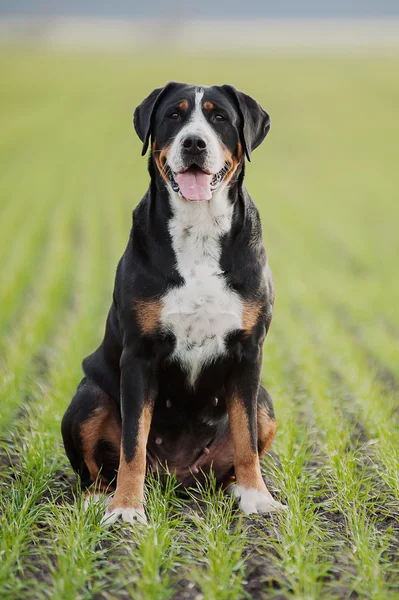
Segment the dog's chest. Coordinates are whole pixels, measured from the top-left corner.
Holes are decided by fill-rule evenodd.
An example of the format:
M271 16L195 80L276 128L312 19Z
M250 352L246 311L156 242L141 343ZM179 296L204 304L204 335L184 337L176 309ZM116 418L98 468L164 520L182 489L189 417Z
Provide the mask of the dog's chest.
M189 215L178 215L173 218L170 225L170 231L175 252L178 270L184 279L184 284L169 291L163 300L162 325L175 336L176 344L172 359L179 361L187 373L190 381L193 385L202 367L225 353L225 340L228 333L242 328L242 302L239 296L228 287L225 276L220 267L221 239L224 232L231 226L231 211L216 215L208 214L200 207L192 207L198 210L197 221L193 218L187 225Z

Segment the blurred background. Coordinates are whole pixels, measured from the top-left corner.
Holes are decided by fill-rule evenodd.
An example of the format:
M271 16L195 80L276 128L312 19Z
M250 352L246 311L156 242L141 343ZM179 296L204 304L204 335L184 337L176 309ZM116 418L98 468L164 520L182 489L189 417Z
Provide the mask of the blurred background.
M221 49L228 43L230 53L233 47L242 50L257 49L329 47L344 51L355 48L390 48L398 46L398 26L399 6L395 0L341 0L322 2L315 0L272 2L268 0L231 0L227 3L221 0L204 0L200 2L177 0L151 0L144 2L117 0L113 2L85 0L57 1L43 0L35 2L27 0L12 1L2 0L0 4L1 32L3 40L19 38L26 42L54 47L67 46L121 48L152 48L158 45L173 47L184 45L186 51L202 50L206 48Z

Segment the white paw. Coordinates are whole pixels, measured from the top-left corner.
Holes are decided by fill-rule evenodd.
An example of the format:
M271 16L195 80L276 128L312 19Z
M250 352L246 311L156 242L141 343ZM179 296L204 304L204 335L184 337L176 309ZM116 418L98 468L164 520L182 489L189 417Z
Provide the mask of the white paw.
M86 512L90 505L92 505L100 503L106 506L110 503L111 499L110 497L102 493L93 493L95 494L90 494L85 497L84 502L84 512L85 510Z
M143 524L147 524L147 519L145 515L144 509L126 508L114 508L106 511L102 519L102 523L106 525L110 525L116 522L120 518L125 522L132 524L139 523Z
M229 488L229 492L240 500L239 505L242 511L247 515L254 513L264 513L287 509L287 506L273 499L272 496L253 488L247 488L234 484Z

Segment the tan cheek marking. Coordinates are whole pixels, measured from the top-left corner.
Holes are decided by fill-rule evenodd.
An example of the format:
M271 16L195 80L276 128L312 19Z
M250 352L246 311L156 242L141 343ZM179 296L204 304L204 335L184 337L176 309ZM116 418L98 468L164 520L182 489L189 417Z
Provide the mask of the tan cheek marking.
M180 110L184 111L185 113L188 110L189 104L187 100L184 100L180 102L178 106L179 106Z
M260 457L264 455L272 443L275 437L277 429L277 425L275 419L271 419L265 407L259 407L257 417L258 439L258 452Z
M262 303L253 301L244 301L243 306L243 316L242 320L243 322L242 329L246 335L250 335L253 329L257 323L262 311Z
M236 155L231 152L226 148L223 148L223 151L222 151L224 162L227 162L229 166L229 169L226 174L224 179L227 185L230 182L240 163L242 158L242 147L240 143L238 143L237 148L237 153Z
M120 464L118 472L116 493L108 510L116 508L142 508L144 499L144 485L146 466L146 448L151 422L153 409L152 405L146 405L144 408L139 420L138 434L135 454L132 460L128 462L125 457L122 443L121 445Z
M154 160L159 171L162 177L166 183L169 183L169 179L166 174L165 169L165 165L167 161L168 154L172 146L170 145L160 150L157 149L156 144L156 140L154 140L152 146L152 151Z
M160 301L156 300L134 300L134 308L142 333L149 335L154 334L157 330L159 326L162 305Z
M265 487L261 474L258 455L252 449L248 419L244 404L241 398L236 397L231 399L228 410L229 420L234 449L234 464L237 484L249 488L263 490Z
M204 109L209 111L214 109L215 107L213 103L209 101L205 101L203 105Z
M93 482L97 479L99 472L99 467L94 458L94 454L97 443L101 440L107 441L113 444L118 448L120 444L120 426L111 410L107 408L99 407L93 412L93 416L86 421L81 425L80 432L82 447L83 457Z

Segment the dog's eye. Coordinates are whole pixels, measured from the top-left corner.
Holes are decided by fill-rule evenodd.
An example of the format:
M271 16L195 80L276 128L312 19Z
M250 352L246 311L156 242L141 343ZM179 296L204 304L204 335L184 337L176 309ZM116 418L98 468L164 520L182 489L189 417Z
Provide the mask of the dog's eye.
M226 120L224 116L221 114L216 114L214 118L215 118L215 120L219 122L224 121Z
M170 119L174 119L174 120L179 118L179 116L180 116L178 112L175 111L171 113L170 112L169 117Z

